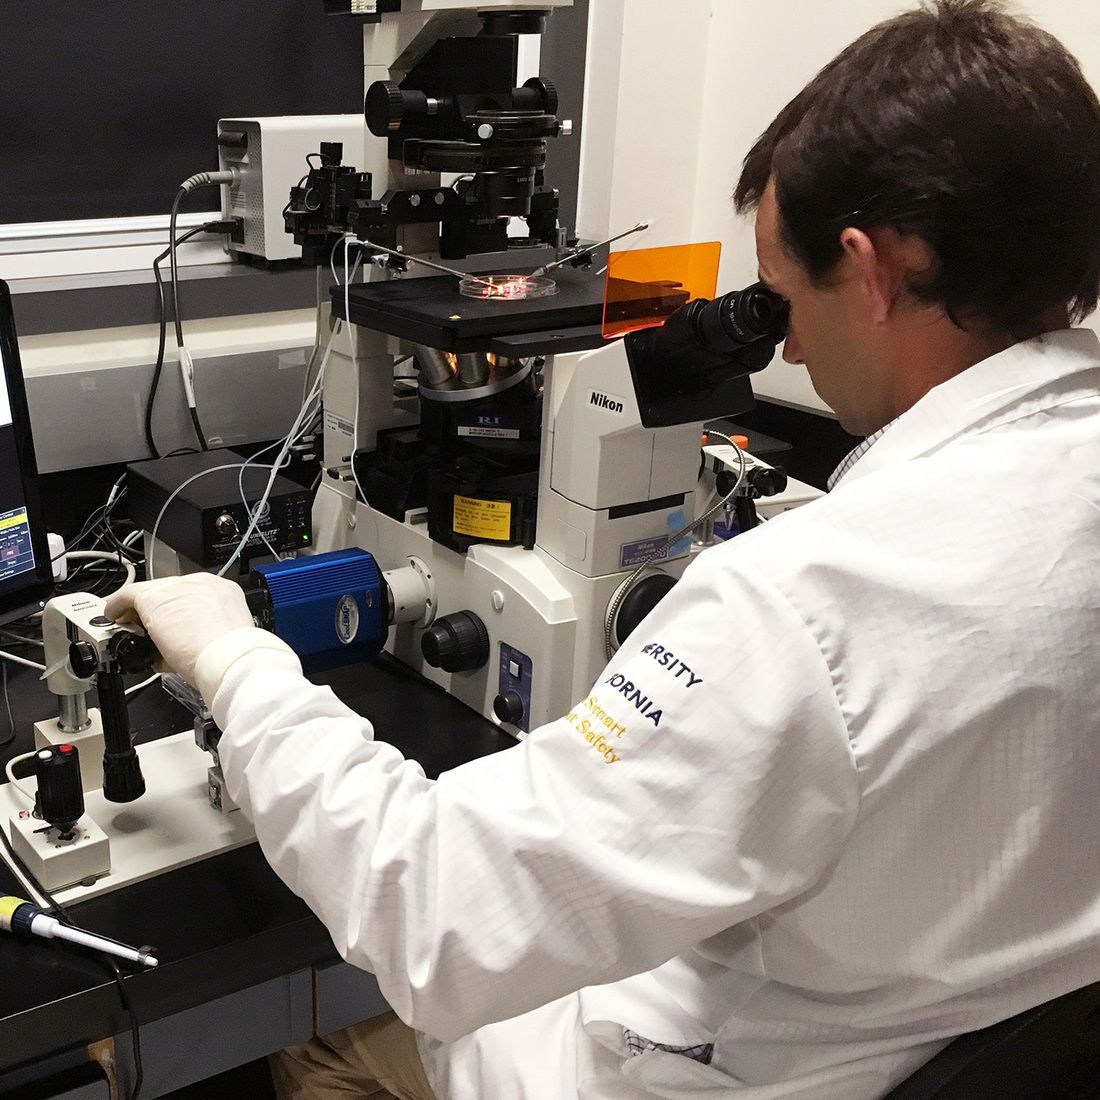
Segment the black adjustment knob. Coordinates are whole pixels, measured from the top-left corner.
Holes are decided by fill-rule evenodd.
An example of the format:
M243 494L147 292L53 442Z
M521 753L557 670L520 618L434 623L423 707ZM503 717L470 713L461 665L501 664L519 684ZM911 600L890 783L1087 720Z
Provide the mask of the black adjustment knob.
M626 593L616 612L614 626L616 642L621 645L641 622L676 584L676 578L662 573L656 573L642 578Z
M131 741L127 703L121 673L114 670L100 672L97 682L98 696L104 733L103 782L102 794L107 801L121 803L133 802L146 791L139 759Z
M114 635L109 644L113 660L119 671L129 674L150 672L159 656L159 652L151 639L144 635L136 634L129 631L123 631Z
M451 672L475 670L487 664L490 649L488 633L480 617L469 611L461 611L439 619L422 634L421 647L424 658L429 665Z
M522 720L524 712L523 698L515 690L509 690L496 696L493 703L494 714L502 722L518 725Z
M755 492L764 497L777 495L786 489L788 480L785 470L774 468L767 469L760 467L750 471L748 479L750 484Z
M89 679L94 676L99 666L99 654L95 645L86 641L78 641L70 644L69 651L69 663L75 677L79 679Z
M559 103L558 94L555 86L550 80L540 77L532 77L523 84L523 89L529 89L538 96L539 102L536 108L550 115L556 115Z
M105 752L103 760L103 795L106 800L117 803L126 803L134 801L145 793L146 787L139 759L134 749L131 748L121 753Z
M364 101L364 115L368 128L374 136L388 137L400 130L403 125L412 118L425 118L428 114L428 96L419 90L403 90L393 81L376 81L368 88Z
M70 744L62 745L40 750L35 756L35 767L37 782L37 795L36 810L42 819L60 829L63 834L71 832L73 827L83 814L85 807L77 746Z

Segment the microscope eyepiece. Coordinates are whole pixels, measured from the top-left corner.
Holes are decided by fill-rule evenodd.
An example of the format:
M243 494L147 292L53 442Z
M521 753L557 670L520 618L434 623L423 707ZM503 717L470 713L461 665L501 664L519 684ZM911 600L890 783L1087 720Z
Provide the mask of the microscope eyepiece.
M789 306L785 300L758 282L742 290L730 292L711 303L718 308L722 326L731 340L738 344L749 343L765 336L777 341L785 336L789 318Z
M738 291L732 291L710 301L699 300L689 305L688 309L694 308L692 319L694 334L708 349L718 354L735 354L744 347L765 339L775 344L785 336L790 311L786 301L758 282Z
M695 299L675 310L660 326L629 333L625 340L645 426L661 426L747 411L752 405L751 387L746 376L766 367L787 330L789 308L786 301L759 282L713 299Z

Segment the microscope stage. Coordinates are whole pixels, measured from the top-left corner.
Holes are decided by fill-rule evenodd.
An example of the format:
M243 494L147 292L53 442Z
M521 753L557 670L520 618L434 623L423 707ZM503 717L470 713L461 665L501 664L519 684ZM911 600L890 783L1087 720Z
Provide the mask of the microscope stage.
M605 342L601 334L605 280L590 273L557 271L554 276L559 292L551 296L517 301L463 297L459 292L457 280L451 276L400 278L352 286L348 295L352 322L394 336L449 352L488 351L514 357L596 348ZM332 289L333 312L344 316L344 288L337 286Z

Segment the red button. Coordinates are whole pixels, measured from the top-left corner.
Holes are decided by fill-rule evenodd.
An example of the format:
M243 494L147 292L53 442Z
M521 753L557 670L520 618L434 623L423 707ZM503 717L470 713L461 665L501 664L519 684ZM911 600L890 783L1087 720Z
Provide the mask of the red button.
M70 744L62 744L58 747L61 754L71 754L74 750L74 746Z

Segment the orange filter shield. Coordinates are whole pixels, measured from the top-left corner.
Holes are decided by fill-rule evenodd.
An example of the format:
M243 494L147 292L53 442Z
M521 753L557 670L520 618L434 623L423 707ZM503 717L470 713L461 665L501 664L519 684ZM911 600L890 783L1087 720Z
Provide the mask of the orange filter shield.
M659 325L678 308L697 298L713 298L716 290L721 249L721 242L711 242L650 248L611 253L608 258L602 328L604 338L611 339L630 331Z

